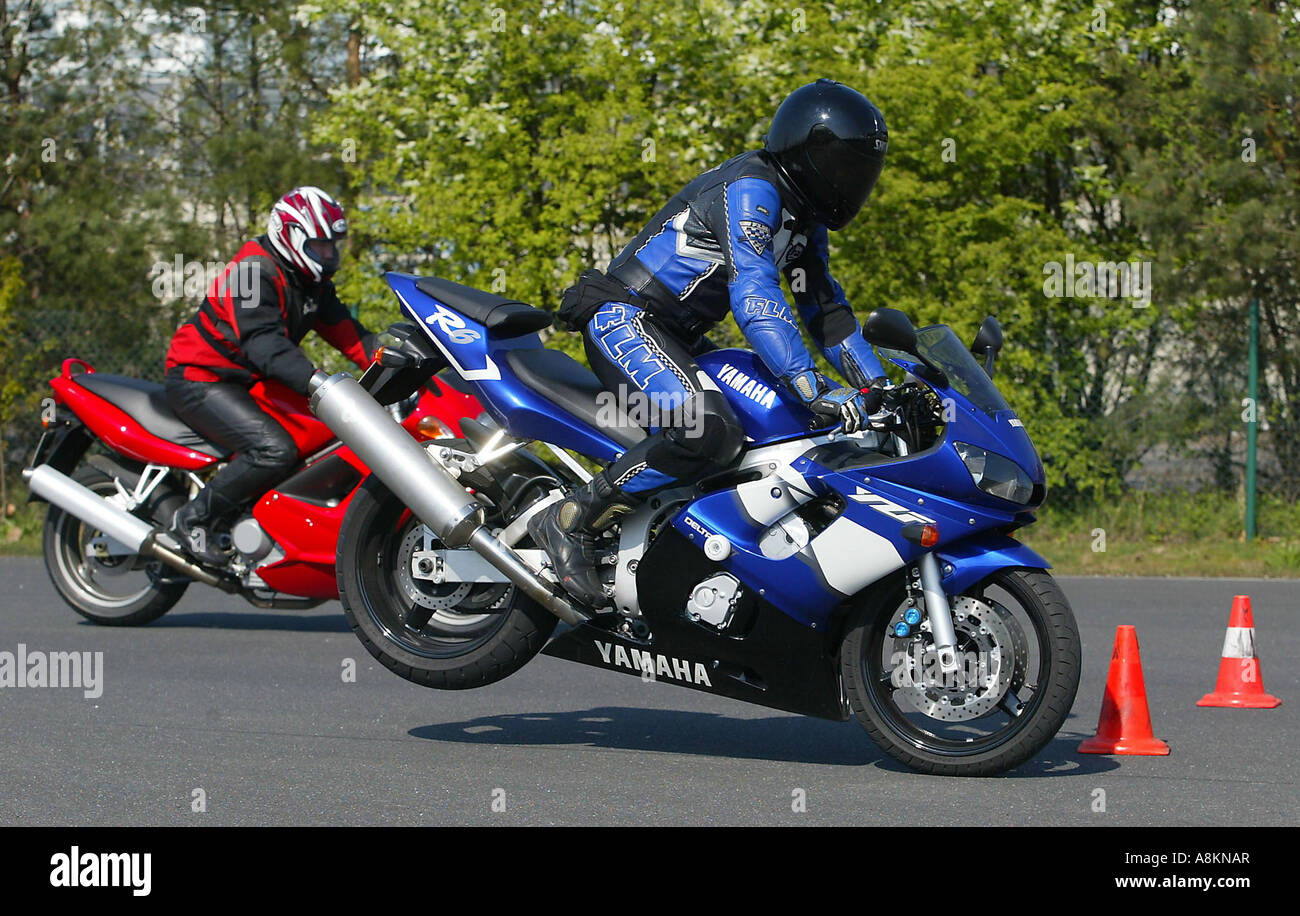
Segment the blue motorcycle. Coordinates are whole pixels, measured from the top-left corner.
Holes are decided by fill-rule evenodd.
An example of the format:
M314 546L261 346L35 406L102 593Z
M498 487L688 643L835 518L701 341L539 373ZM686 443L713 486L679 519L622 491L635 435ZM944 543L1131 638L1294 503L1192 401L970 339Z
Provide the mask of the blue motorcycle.
M352 497L338 542L338 589L350 624L372 655L408 681L440 689L474 688L507 677L538 653L782 710L837 720L855 716L883 750L916 771L949 775L989 775L1011 769L1039 752L1061 727L1072 705L1079 679L1081 647L1072 612L1046 561L1011 535L1031 522L1046 493L1042 464L1026 431L991 380L1003 334L994 319L986 319L969 351L944 324L917 330L901 311L879 308L864 322L863 335L902 376L865 429L850 435L823 425L746 349L718 349L697 358L744 423L747 445L732 466L699 482L653 492L600 543L600 568L608 596L604 608L580 606L557 585L546 555L529 540L527 521L645 436L644 421L616 403L591 372L540 339L553 316L532 306L435 278L391 273L387 278L408 321L389 328L388 343L359 382L344 374L313 378L311 407L374 472ZM478 396L486 413L462 424L462 437L421 444L399 427L385 406L411 397L433 375Z

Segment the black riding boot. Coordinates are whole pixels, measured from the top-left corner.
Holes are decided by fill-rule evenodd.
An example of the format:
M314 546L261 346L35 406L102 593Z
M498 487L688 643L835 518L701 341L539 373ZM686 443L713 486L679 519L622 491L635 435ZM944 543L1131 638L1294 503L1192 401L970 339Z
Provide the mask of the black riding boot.
M192 557L206 564L221 567L225 566L229 558L229 549L223 550L213 529L216 523L232 515L238 507L208 486L199 491L195 497L175 511L169 531Z
M601 472L572 496L551 505L529 521L528 528L533 539L549 558L562 585L572 596L593 607L603 605L605 596L603 583L599 573L596 537L633 508L632 498L609 482L606 472Z

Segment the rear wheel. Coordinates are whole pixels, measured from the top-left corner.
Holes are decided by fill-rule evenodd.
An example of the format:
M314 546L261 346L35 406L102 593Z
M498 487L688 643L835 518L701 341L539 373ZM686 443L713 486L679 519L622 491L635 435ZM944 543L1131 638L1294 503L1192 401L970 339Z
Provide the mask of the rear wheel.
M176 604L189 584L188 580L167 579L161 563L135 554L119 555L101 532L52 504L47 511L43 534L43 550L46 569L57 592L80 615L98 624L113 626L133 626L146 624L162 616ZM111 475L95 467L84 465L73 474L74 480L102 497L111 497L117 492Z
M540 651L555 628L558 619L510 583L434 583L412 572L415 552L441 548L439 540L373 475L355 493L339 535L337 569L340 597L349 623L369 653L398 675L422 686L443 689L469 689L497 681L515 672ZM491 478L481 471L460 479L483 503L489 528L505 525L497 512L502 498Z
M851 708L861 724L883 750L912 769L930 774L990 776L1011 769L1040 752L1062 726L1075 698L1080 674L1081 647L1074 618L1066 598L1050 575L1039 570L1001 570L964 594L950 599L960 671L946 675L938 667L927 618L902 637L895 631L910 609L900 586L876 607L860 609L851 620L841 651L841 671Z

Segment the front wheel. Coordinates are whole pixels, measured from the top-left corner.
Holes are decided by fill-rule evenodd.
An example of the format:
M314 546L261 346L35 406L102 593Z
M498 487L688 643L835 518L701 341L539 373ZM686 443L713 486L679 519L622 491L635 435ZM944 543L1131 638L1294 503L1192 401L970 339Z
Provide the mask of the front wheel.
M557 618L510 583L434 583L415 574L420 561L417 552L440 548L441 544L378 479L372 476L355 493L339 535L337 565L338 587L347 620L370 654L399 676L423 686L442 689L474 688L499 680L516 671L540 651L558 623ZM499 508L506 502L491 477L481 470L461 478L483 504L489 527L503 527Z
M1011 769L1039 753L1062 726L1072 706L1080 677L1081 645L1071 608L1053 577L1040 570L1014 569L999 571L968 592L950 599L960 671L945 674L938 666L927 619L909 628L905 620L909 607L901 585L879 604L859 609L851 621L841 649L841 672L852 712L882 750L914 770L930 774L989 776Z

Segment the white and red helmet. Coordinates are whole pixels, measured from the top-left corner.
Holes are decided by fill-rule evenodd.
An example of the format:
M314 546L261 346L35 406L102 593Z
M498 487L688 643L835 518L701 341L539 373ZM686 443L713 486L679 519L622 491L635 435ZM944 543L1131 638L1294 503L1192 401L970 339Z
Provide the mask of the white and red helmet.
M337 240L346 237L347 224L343 208L335 199L321 189L311 186L303 186L291 190L274 205L268 224L268 236L274 249L313 283L336 272L339 262L338 245L331 246L334 255L323 258L306 243L313 240Z

